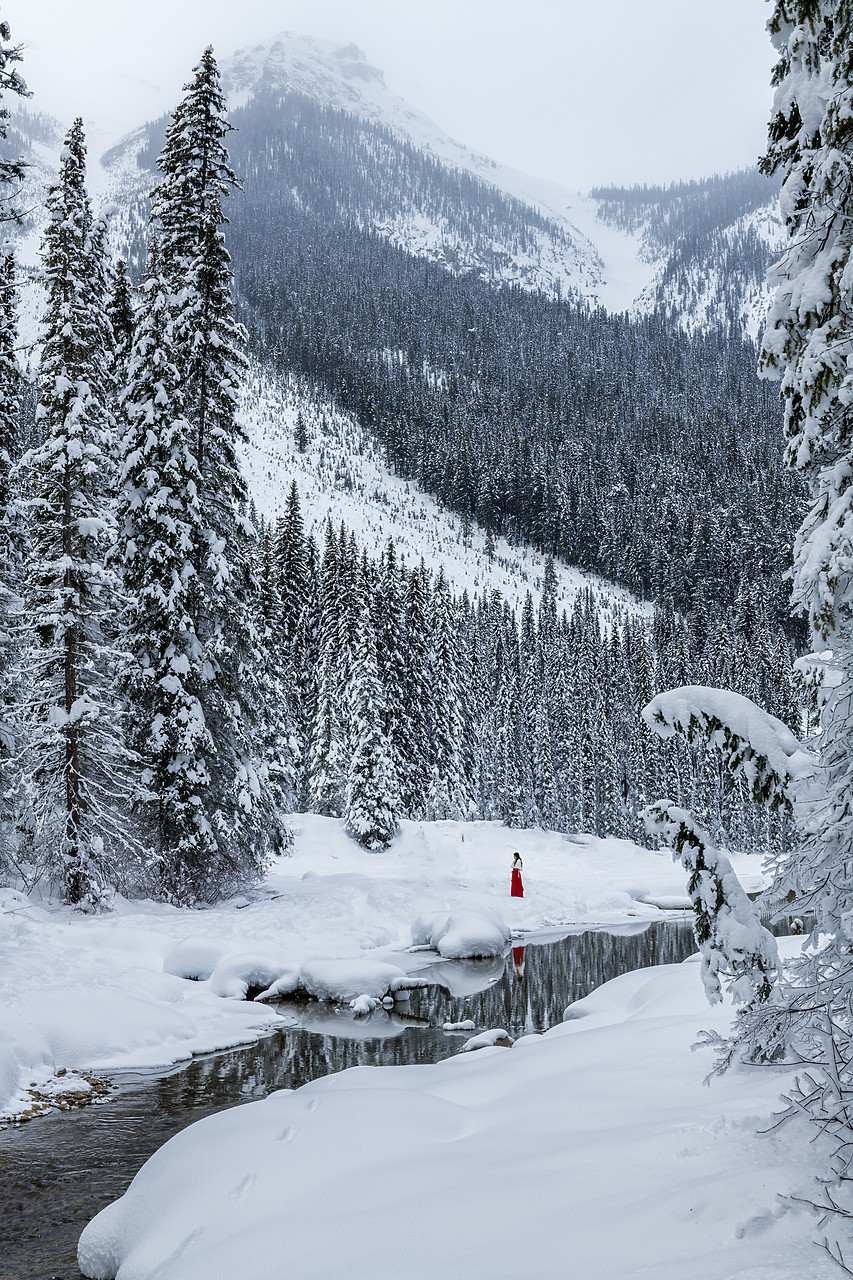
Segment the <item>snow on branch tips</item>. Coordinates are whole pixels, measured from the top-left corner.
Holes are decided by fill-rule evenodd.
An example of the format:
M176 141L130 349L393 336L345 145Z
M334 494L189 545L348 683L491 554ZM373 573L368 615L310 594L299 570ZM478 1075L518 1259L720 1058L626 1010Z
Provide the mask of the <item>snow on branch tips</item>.
M735 1003L749 1005L767 1001L779 966L776 940L761 923L726 856L712 846L708 835L687 812L665 798L648 807L643 814L648 834L659 836L672 851L674 861L680 860L688 874L688 890L694 910L694 932L701 956L701 976L709 1003L714 1004L722 1000L721 977L726 981L726 990Z
M789 814L793 808L795 783L814 772L815 759L799 742L784 723L764 711L745 696L726 690L703 686L684 686L658 695L643 709L642 716L650 728L664 739L680 733L691 743L701 743L718 748L729 771L747 782L754 800L774 810L782 809Z

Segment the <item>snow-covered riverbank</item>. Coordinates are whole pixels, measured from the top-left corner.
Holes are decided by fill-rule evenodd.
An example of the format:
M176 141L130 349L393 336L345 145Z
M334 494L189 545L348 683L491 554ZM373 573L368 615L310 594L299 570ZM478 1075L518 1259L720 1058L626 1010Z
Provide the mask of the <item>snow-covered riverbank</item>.
M0 890L0 1114L22 1113L32 1104L31 1084L41 1090L57 1071L165 1066L199 1053L250 1041L277 1023L280 1015L267 1005L236 999L249 983L256 991L283 976L317 993L348 1000L359 994L380 994L389 969L415 980L435 954L408 951L416 918L450 913L518 933L581 923L612 924L661 918L659 907L685 903L683 873L665 856L622 841L562 837L554 833L515 832L494 823L404 824L403 833L386 853L366 853L346 837L339 821L308 815L294 820L296 839L292 856L277 861L256 901L239 899L207 911L186 911L149 903L119 902L114 912L93 917ZM510 855L517 847L524 860L526 895L523 900L509 898ZM752 857L739 864L748 889L759 882L759 859ZM203 981L189 981L193 960Z
M84 1275L106 1280L278 1280L284 1273L305 1280L436 1280L590 1277L605 1280L821 1280L838 1272L814 1244L815 1220L778 1194L809 1194L820 1152L793 1128L759 1136L789 1075L785 1068L738 1067L706 1089L701 1083L712 1062L709 1051L690 1053L700 1027L727 1028L729 1011L705 1005L696 962L624 974L573 1006L573 1018L545 1034L424 1066L356 1068L203 1120L172 1139L144 1167L125 1196L94 1219L81 1238L79 1258Z

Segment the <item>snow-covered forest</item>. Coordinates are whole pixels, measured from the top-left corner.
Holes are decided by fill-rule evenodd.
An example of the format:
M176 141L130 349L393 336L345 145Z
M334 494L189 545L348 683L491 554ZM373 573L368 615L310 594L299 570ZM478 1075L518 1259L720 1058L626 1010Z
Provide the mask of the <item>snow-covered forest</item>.
M54 121L26 85L26 52L0 20L0 1219L31 1212L19 1180L40 1186L28 1133L46 1134L95 1103L120 1117L129 1071L143 1092L205 1054L222 1063L226 1085L164 1110L147 1141L138 1132L117 1177L66 1212L80 1271L91 1280L274 1280L284 1224L297 1276L565 1275L564 1218L575 1241L580 1275L784 1279L852 1274L850 414L853 374L853 18L842 0L778 0L767 27L778 58L766 152L757 167L671 183L562 192L466 149L388 90L357 47L283 35L220 62L208 44L170 112L108 145L81 118ZM67 1267L69 1225L41 1243L15 1230L9 1276ZM489 1179L514 1177L525 1229L495 1207Z

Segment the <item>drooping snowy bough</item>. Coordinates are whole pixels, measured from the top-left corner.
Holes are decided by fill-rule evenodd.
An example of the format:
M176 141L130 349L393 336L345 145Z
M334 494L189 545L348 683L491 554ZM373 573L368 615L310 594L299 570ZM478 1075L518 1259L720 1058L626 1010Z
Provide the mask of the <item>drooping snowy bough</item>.
M753 799L776 810L792 811L797 781L814 774L815 758L803 747L785 724L761 709L747 697L728 690L703 686L684 686L658 695L644 708L642 715L649 727L663 739L679 733L691 743L717 748L730 772L746 781Z
M644 815L648 832L660 836L672 850L674 860L680 860L688 874L688 889L694 910L694 929L701 956L701 976L709 1004L717 1003L722 999L721 978L726 980L726 989L736 1003L747 1004L768 1000L778 967L778 954L775 938L760 922L727 857L713 846L707 833L695 823L687 811L665 800L646 808Z
M688 887L694 910L696 939L702 956L702 978L711 1004L721 999L720 977L728 978L727 989L736 1003L750 1005L768 1000L779 967L775 939L761 924L756 909L746 895L727 857L714 847L707 833L695 823L691 815L668 800L660 800L644 812L648 833L661 836L688 873ZM785 724L741 694L707 686L685 686L657 695L641 712L649 728L665 739L679 732L688 742L718 749L732 776L744 778L755 801L792 815L800 786L815 773L816 761Z

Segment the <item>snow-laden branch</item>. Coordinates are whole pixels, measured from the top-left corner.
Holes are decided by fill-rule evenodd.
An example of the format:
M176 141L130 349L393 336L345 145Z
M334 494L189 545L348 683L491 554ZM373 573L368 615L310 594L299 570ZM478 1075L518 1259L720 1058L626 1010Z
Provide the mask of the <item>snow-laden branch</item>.
M694 932L701 956L701 976L709 1004L722 1000L721 978L726 981L726 989L735 1003L748 1004L765 1001L770 995L778 967L778 952L775 938L761 923L727 857L713 846L707 833L697 825L687 811L664 799L648 807L643 815L649 833L660 837L672 851L674 861L680 861L688 873L688 890L694 910Z
M783 808L790 813L793 806L795 784L813 773L816 764L815 757L805 749L785 724L760 708L745 696L726 690L704 686L684 686L658 695L643 709L642 716L651 729L664 739L680 733L691 743L699 742L719 749L730 772L745 779L756 802L766 804L773 810Z

